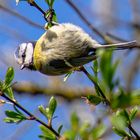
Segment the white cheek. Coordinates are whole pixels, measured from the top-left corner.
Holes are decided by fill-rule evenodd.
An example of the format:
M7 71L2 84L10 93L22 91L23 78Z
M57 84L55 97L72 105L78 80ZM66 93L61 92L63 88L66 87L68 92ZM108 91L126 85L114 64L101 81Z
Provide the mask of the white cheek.
M32 62L33 54L33 44L32 43L28 43L27 45L26 54L25 63L29 64L30 63Z
M22 55L25 51L27 44L28 43L23 43L20 45L19 56L23 56Z

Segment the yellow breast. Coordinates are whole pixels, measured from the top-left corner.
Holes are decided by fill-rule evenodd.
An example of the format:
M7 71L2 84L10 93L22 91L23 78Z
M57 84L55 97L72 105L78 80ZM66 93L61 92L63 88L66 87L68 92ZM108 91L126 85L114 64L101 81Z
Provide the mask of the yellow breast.
M43 45L42 41L44 38L44 33L38 40L35 46L34 53L34 64L36 69L40 71L41 71L42 67L43 64L46 59L46 58L42 50L42 45Z

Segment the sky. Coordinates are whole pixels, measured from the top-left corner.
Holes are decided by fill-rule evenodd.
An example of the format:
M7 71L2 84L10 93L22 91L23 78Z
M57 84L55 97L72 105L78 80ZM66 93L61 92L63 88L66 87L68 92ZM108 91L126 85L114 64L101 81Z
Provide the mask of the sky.
M0 44L1 60L4 57L10 59L10 63L5 64L0 60L0 78L3 79L6 71L7 67L13 65L15 66L15 62L13 56L15 50L18 45L22 42L27 41L36 40L44 33L44 29L39 29L32 26L13 16L9 16L9 14L0 10ZM94 16L93 12L100 12L101 10L98 5L98 0L73 0L77 5L79 4L82 11L90 22L96 27L106 32L110 32L118 35L126 40L133 39L131 34L124 28L109 30L109 28L103 28L102 24L99 20L98 16ZM75 24L81 27L95 39L102 43L102 40L95 35L85 24L78 16L69 5L62 0L56 1L54 7L56 12L59 23L67 23L67 22ZM54 121L54 126L57 128L59 124L63 123L66 130L69 126L69 115L75 110L78 114L78 110L83 111L83 113L88 112L87 114L91 114L93 115L91 111L88 106L80 102L74 102L72 106L64 101L63 102L59 100L58 107L56 112L56 116L58 116ZM7 1L3 0L0 0L0 3L6 3L7 6L13 10L26 17L32 21L44 27L45 22L41 14L33 7L29 6L29 4L25 2L21 2L16 6L15 0L11 0ZM29 81L34 82L45 86L50 82L50 78L38 72L26 71L28 70L21 71L16 64L15 71L15 77L14 81ZM33 112L43 119L36 110L37 106L41 104L47 104L49 97L35 96L35 97L23 95L15 95L22 105L26 105L26 108ZM0 137L2 137L6 140L10 140L11 136L13 136L17 133L20 133L18 129L19 126L14 124L11 125L3 123L2 118L4 118L4 110L7 109L12 108L9 104L4 107L0 107L0 115L1 113L0 122ZM34 140L38 140L37 134L40 134L40 131L36 122L30 122L28 123L24 123L20 124L20 127L23 133L20 136L19 140L27 140L33 138ZM85 87L91 87L92 85L90 81L84 76L80 73L74 73L68 80L64 85L72 87L74 86L78 88ZM118 4L121 1L123 10L118 13L118 18L126 20L124 21L130 20L132 16L129 11L127 6L125 7L123 6L128 4L127 0L122 0L118 0ZM129 63L131 63L131 57L135 56L135 52L128 55L126 60L124 53L123 52L119 53L115 53L116 57L124 59L125 67L129 68ZM137 75L134 81L134 89L138 89L140 86L140 75ZM44 9L48 8L45 2L43 0L37 1L40 6ZM92 118L91 115L85 115L85 118L88 118L89 120L93 119L92 122L95 123L95 118ZM123 67L118 70L117 76L121 76L120 72L122 71ZM26 126L26 131L24 132L22 128L24 126ZM103 4L107 0L102 0ZM86 65L89 69L90 64ZM114 139L118 138L115 134ZM62 76L61 79L62 81L64 76Z

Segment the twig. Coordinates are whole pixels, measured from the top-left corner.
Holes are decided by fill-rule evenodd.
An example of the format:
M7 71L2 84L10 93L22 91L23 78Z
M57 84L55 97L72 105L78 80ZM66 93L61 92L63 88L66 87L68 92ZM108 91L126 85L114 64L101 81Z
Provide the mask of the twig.
M46 14L40 6L38 5L37 4L35 1L31 1L33 2L29 2L30 5L35 7L36 8L44 15Z
M81 12L75 4L70 0L65 0L74 10L79 16L86 24L89 28L104 40L108 43L113 43L108 39L110 38L106 38L108 37L94 27L93 26L86 18Z
M136 136L137 140L140 140L140 136L138 134L131 125L131 123L128 127L131 132Z
M101 95L104 99L108 106L109 104L110 106L110 103L104 94L102 90L98 84L96 83L88 72L84 67L81 67L81 71L83 71L83 72L90 80L93 84L94 84L95 88L96 86Z
M130 29L135 28L140 29L140 26L139 21L135 22L137 21L132 22L134 21L126 21L123 19L121 19L117 17L112 16L109 14L101 12L96 12L95 10L93 14L93 10L92 12L88 7L83 7L83 11L86 11L88 14L89 16L89 14L93 16L91 17L95 17L100 19L101 18L102 20L102 17L109 18L107 19L111 18L112 20L113 21L111 22L110 23L111 27L112 26L112 22L115 24L113 25L118 26L130 28ZM137 16L140 20L140 15L139 17L137 13ZM79 2L81 5L80 0L79 1ZM82 6L80 5L79 5L80 7Z
M108 106L109 105L110 107L110 102L109 102L104 94L98 84L95 83L90 75L84 67L83 68L82 66L81 71L85 72L84 73L92 82L98 89L100 93L105 100ZM137 140L140 140L140 136L138 134L131 125L130 123L128 126L128 127L131 132L136 136Z
M34 1L30 1L32 2L28 2L29 4L39 10L43 15L45 20L48 22L48 19L46 17L46 12Z
M12 15L16 17L29 24L35 27L40 29L44 29L43 26L42 26L38 24L33 22L27 18L10 9L0 4L0 10L3 10L4 12L8 12L7 13Z
M23 136L28 133L30 133L28 132L32 130L31 127L33 126L33 122L31 123L25 122L27 123L25 123L21 126L17 127L19 128L17 129L10 135L6 138L4 139L7 140L18 140ZM38 108L36 108L36 111L35 109L34 114L36 114L36 116L39 112L38 113Z
M34 1L29 1L29 3L30 5L35 7L37 9L43 14L44 18L47 22L52 24L52 25L56 23L54 22L53 21L53 17L55 13L53 8L52 10L52 7L49 7L49 10L45 11L47 12L43 11L43 9ZM49 13L48 15L47 17L47 13Z
M55 134L57 138L60 138L61 137L60 134L59 134L51 127L50 127L45 123L38 118L32 114L19 104L15 101L11 99L3 93L0 91L0 95L4 98L12 103L17 107L27 114L28 116L29 114L30 118L29 120L35 120L36 121L47 128Z

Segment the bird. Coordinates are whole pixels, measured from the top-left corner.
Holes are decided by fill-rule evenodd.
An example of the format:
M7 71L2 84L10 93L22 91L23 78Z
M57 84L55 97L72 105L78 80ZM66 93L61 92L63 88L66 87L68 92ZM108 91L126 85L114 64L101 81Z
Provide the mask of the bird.
M110 49L117 50L121 50L134 48L137 44L137 42L135 41L126 42L114 44L104 45L102 45L95 40L80 27L71 23L62 23L53 26L48 29L37 41L34 41L22 43L18 46L15 52L15 59L18 64L19 64L21 69L27 68L28 69L32 70L36 70L46 75L56 76L57 75L62 75L68 73L72 71L76 68L80 67L98 58L96 51L100 49L105 49L103 50L108 51Z

